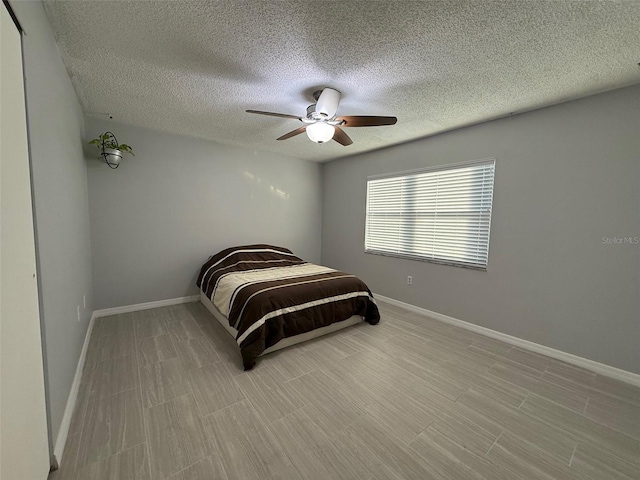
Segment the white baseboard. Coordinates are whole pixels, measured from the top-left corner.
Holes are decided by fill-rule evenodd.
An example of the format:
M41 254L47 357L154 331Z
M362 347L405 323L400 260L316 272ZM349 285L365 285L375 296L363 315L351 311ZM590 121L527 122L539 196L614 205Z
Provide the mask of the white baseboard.
M91 317L87 330L74 377L63 416L54 447L54 452L58 465L61 465L62 458L70 426L73 413L74 412L81 380L90 338L93 329L95 318L95 311Z
M452 325L513 345L526 350L545 355L594 372L598 374L619 380L633 385L640 386L640 375L578 356L503 333L484 327L400 301L374 293L375 298L387 303L404 308L419 314L424 315L439 321Z
M96 318L119 314L173 305L194 302L199 300L199 295L196 295L151 302L124 306L93 311L86 334L84 342L78 362L75 374L60 427L58 433L54 447L54 454L60 466L63 454L70 426L73 413L75 408L90 338Z
M156 301L110 308L93 311L96 318L143 310L181 304L194 302L199 300L199 295L194 295L192 296L188 296Z

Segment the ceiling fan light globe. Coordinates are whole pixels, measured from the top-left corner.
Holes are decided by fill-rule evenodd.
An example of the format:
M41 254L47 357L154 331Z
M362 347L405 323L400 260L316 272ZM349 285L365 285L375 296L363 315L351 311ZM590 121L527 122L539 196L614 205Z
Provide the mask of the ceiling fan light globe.
M329 141L333 138L335 131L334 126L324 122L317 122L310 125L306 128L306 133L310 140L317 143L323 143Z

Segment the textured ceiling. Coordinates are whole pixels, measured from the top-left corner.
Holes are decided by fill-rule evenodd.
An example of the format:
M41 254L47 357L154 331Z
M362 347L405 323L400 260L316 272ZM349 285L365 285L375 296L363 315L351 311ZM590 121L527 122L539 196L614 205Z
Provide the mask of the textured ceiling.
M558 1L529 0L479 1L304 1L300 0L166 1L55 1L44 2L61 52L85 113L108 112L119 122L273 152L304 159L321 161L387 146L462 126L640 82L640 1ZM347 148L335 143L313 144L304 134L282 142L274 139L300 126L300 121L246 114L246 108L304 115L314 89L331 85L343 94L338 114L396 115L399 121L396 126L345 129L355 143Z

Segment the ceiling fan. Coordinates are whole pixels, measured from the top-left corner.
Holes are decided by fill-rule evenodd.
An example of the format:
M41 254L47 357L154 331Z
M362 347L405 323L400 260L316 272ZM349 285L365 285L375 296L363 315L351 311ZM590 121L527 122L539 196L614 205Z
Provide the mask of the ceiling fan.
M393 125L397 122L397 118L392 116L336 116L340 98L340 92L332 88L324 88L313 93L313 97L316 102L308 107L306 118L293 115L253 110L245 110L249 113L295 119L299 120L306 124L276 139L285 140L306 131L308 138L317 143L324 143L332 139L344 146L352 145L353 141L341 127L360 127Z

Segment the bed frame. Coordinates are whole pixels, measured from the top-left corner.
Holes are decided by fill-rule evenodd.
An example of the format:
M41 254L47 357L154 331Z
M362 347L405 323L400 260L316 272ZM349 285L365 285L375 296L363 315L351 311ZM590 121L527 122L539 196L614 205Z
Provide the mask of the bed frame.
M334 323L305 333L290 337L284 338L274 345L264 350L259 356L262 356L275 351L324 335L346 328L364 321L363 317L355 315L346 320ZM218 310L202 291L200 291L200 301L211 313L216 319L235 340L237 336L237 330L230 326L227 320Z

